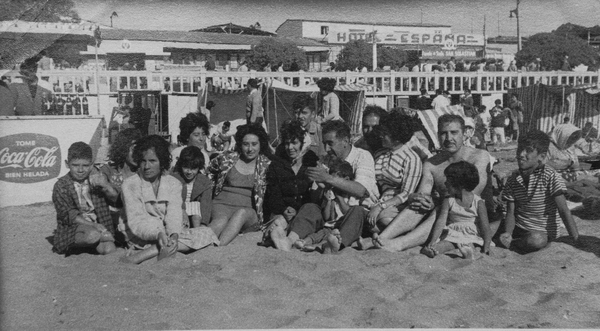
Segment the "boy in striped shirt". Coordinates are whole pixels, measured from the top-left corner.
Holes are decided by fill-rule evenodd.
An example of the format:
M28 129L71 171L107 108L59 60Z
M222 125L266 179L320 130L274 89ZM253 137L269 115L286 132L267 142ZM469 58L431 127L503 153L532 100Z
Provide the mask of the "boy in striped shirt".
M528 253L545 248L549 242L559 238L559 229L558 219L560 215L570 236L577 242L578 236L578 230L566 202L565 195L566 188L559 174L552 168L544 164L550 142L549 136L540 130L533 130L519 140L517 151L517 158L519 169L507 181L503 194L503 199L508 202L504 233L500 235L500 241L505 247L514 249L521 252Z

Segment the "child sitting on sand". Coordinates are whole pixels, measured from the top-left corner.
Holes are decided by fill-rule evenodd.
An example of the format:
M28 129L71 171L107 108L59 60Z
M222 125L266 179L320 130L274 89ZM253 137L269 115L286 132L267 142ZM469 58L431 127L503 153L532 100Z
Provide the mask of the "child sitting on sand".
M205 160L202 152L197 146L188 146L183 149L175 166L173 176L179 180L183 185L182 196L184 204L184 227L188 228L191 227L195 228L201 225L207 226L210 220L210 216L212 211L212 183L201 171L205 166Z
M93 169L93 155L91 147L83 142L76 142L69 147L66 165L69 170L67 174L59 179L54 186L52 198L57 214L57 227L54 234L53 249L60 254L69 252L72 248L81 247L94 247L99 254L108 254L115 251L114 227L105 195L103 187L90 180L90 175Z
M559 224L558 220L559 214L569 234L576 242L578 238L578 231L570 211L567 206L565 197L566 187L560 175L552 168L544 164L550 143L550 137L542 131L533 130L519 140L517 150L517 160L519 169L509 177L503 192L503 199L508 203L505 224L505 232L500 235L500 242L506 247L525 253L536 251L546 247L548 243L559 237Z
M337 189L327 186L323 195L322 210L322 215L325 223L323 228L315 233L309 235L305 238L294 243L294 247L304 251L313 251L317 249L321 249L322 253L326 254L339 251L342 241L340 232L336 227L337 223L343 218L350 208L348 204L350 196L346 193ZM347 162L342 160L336 159L329 164L329 173L333 176L347 180L354 180L354 174L352 166Z
M482 252L489 254L491 235L484 199L472 192L479 183L478 169L472 164L465 161L461 161L449 165L444 171L446 178L445 184L448 192L448 196L444 200L433 227L431 236L427 244L422 248L421 253L432 258L439 254L458 248L464 259L473 259L474 255L473 243L483 247Z

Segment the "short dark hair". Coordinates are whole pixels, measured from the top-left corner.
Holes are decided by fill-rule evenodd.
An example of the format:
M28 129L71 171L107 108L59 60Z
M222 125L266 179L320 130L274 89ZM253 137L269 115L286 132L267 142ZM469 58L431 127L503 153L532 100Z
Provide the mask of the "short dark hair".
M305 94L301 94L297 96L293 99L292 106L292 110L294 111L298 110L302 110L305 108L309 108L313 113L315 109L315 103L314 99L309 96L311 95Z
M376 116L380 118L380 119L384 117L387 113L384 108L374 105L370 105L365 107L363 114L363 119L368 117L371 116Z
M323 78L318 81L317 82L317 86L321 89L329 92L333 92L336 84L337 84L337 81L335 79L331 78Z
M247 81L247 85L251 87L258 88L258 81L256 79L252 79L252 78Z
M177 161L174 170L182 176L183 176L183 167L194 169L198 168L200 169L204 168L205 164L205 160L202 152L199 147L193 146L188 146L183 148Z
M351 137L351 133L350 128L344 121L340 120L332 120L326 122L322 124L322 135L324 136L332 131L336 134L336 138L341 139L347 138L350 139Z
M393 112L389 114L381 124L384 130L384 134L389 134L392 139L399 142L403 144L407 143L412 137L415 130L413 123L414 123L413 119L407 115L403 115L397 112Z
M500 104L503 102L499 99L497 99L493 102L496 104Z
M210 109L216 105L217 104L213 101L211 100L206 103L206 108Z
M180 134L178 137L178 141L182 144L187 145L190 136L196 128L201 128L206 136L209 134L209 122L207 118L204 114L196 113L189 113L181 119L179 124Z
M521 136L518 141L517 153L525 149L531 148L541 154L543 153L547 153L551 142L550 138L547 134L542 131L538 130L532 130Z
M296 138L304 146L304 142L306 131L298 120L288 120L290 121L285 121L282 125L280 129L281 143L284 144L288 142L293 142Z
M76 159L88 160L93 161L93 152L91 147L87 143L79 141L81 142L76 142L71 145L68 150L68 154L67 161L69 162Z
M476 166L468 162L464 161L461 161L448 165L444 171L447 181L449 181L452 186L460 189L464 189L468 191L473 191L479 184L480 179L478 170Z
M443 90L441 89L436 89L435 93L438 95L441 95L443 92Z
M421 95L423 95L427 94L427 90L425 89L421 89L420 91Z
M137 140L135 145L133 154L134 162L139 165L143 158L144 153L149 150L153 150L158 158L161 170L165 171L170 168L171 160L172 158L169 149L170 144L163 138L157 135L150 135L141 138Z
M269 137L264 128L260 124L252 123L238 126L235 136L235 151L241 154L242 150L241 149L243 139L246 135L251 134L255 135L259 138L260 150L260 154L271 156L271 150L269 144Z
M329 163L329 173L333 175L334 174L335 174L341 177L347 177L351 180L354 180L355 177L353 168L352 168L351 164L344 160L337 158L333 158Z
M231 122L229 121L225 121L222 125L222 127L229 127L231 126Z
M123 166L126 160L129 153L129 149L132 144L132 141L136 141L142 137L141 133L138 129L134 128L128 128L119 132L116 136L113 142L110 147L109 154L109 158L118 169Z
M443 126L444 125L448 123L455 122L460 124L461 128L461 129L464 133L465 126L465 122L462 116L453 114L444 114L438 118L438 132L440 131Z

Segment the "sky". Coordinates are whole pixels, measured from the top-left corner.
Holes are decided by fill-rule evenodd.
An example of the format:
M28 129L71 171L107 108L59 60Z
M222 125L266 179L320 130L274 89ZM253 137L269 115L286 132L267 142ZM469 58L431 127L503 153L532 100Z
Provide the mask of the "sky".
M516 19L509 19L509 11L516 8L517 0L364 0L251 0L105 0L74 0L76 5L75 9L83 19L109 25L111 12L115 12L119 15L113 19L114 28L160 30L181 30L185 31L230 22L241 25L248 25L259 22L264 30L273 32L287 19L296 18L363 22L430 23L450 25L454 33L468 33L483 34L484 16L487 36L508 35L516 36ZM541 32L549 32L568 22L585 26L600 25L600 0L520 0L519 7L521 34L525 36Z

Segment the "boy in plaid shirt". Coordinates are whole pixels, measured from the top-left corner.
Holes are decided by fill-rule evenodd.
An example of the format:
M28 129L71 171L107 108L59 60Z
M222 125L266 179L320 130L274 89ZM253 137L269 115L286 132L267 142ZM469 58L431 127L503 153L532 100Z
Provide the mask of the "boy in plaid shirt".
M109 254L116 250L114 242L114 227L105 197L112 188L102 173L91 174L93 169L93 155L91 147L83 142L76 142L69 147L66 165L69 169L69 173L59 179L54 186L52 198L57 214L57 227L54 234L53 250L60 254L68 254L72 248L81 247L94 247L99 254Z

